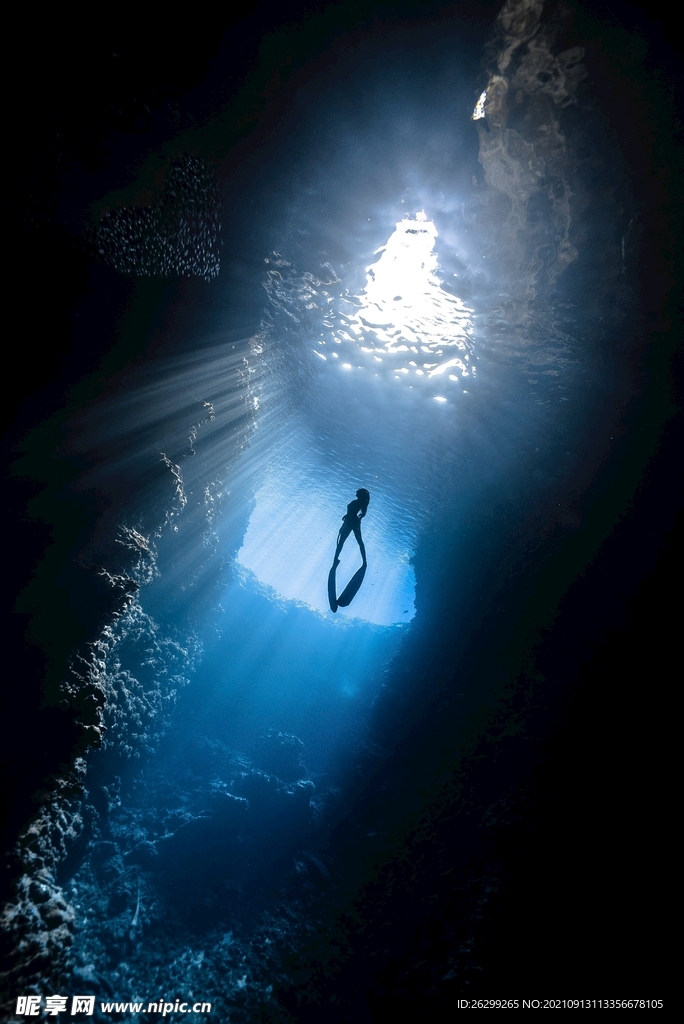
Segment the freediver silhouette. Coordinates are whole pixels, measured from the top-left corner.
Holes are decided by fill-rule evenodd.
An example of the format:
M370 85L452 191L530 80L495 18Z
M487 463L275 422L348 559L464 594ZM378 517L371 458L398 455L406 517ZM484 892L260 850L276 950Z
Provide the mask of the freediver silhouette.
M349 605L358 591L363 581L367 567L366 551L361 532L361 521L366 515L370 498L369 490L361 487L356 493L356 498L348 504L346 513L343 517L343 521L337 537L337 543L333 563L329 573L328 584L329 603L332 611L336 612L339 606L345 607ZM340 560L339 556L346 540L352 531L356 538L362 558L362 567L356 572L338 598L336 592L336 570Z

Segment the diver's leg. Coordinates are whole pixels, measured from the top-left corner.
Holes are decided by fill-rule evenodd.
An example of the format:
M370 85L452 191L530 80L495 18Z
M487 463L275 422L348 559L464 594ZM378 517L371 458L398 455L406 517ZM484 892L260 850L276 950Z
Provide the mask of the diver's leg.
M365 546L362 538L360 522L353 526L354 534L358 544L362 558L363 564L365 567L367 564L367 562Z
M337 539L337 544L334 557L334 564L339 563L339 555L346 540L352 528L345 522L340 529Z

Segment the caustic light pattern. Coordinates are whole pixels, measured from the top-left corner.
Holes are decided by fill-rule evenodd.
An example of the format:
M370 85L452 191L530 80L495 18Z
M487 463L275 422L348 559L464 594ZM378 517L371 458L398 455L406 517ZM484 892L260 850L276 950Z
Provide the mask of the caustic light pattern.
M366 285L359 296L336 288L342 283L328 263L333 280L322 281L309 274L294 280L291 265L281 258L271 259L266 288L272 302L292 316L297 307L297 322L309 321L314 335L312 349L315 357L345 373L361 372L366 376L403 382L410 387L425 390L433 398L435 389L452 388L476 372L472 362L472 310L457 296L449 292L438 275L438 257L434 247L438 232L434 224L422 210L413 218L407 217L398 222L387 243L373 254L379 258L366 268ZM323 317L310 321L310 311L322 311Z
M347 300L347 317L340 311L340 325L332 341L352 343L367 357L367 364L382 366L395 378L404 377L414 383L417 377L457 380L469 376L471 312L458 297L445 291L437 275L438 261L434 248L438 230L422 211L413 219L406 218L398 222L386 245L377 251L379 261L367 268L366 286L356 305Z

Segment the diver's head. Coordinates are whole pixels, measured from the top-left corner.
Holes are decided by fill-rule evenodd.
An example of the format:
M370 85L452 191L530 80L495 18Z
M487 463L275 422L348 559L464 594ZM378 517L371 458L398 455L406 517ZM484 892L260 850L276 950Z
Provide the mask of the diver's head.
M356 497L366 505L369 503L370 498L370 494L368 490L363 488L356 490Z

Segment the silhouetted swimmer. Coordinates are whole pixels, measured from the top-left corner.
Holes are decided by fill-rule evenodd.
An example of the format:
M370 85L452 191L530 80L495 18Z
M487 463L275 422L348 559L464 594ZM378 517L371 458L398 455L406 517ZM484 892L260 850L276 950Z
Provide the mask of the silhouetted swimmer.
M366 552L362 537L360 521L366 515L370 498L368 489L360 488L356 493L356 499L348 504L346 513L343 517L343 523L338 534L333 566L336 567L339 563L339 555L346 540L350 533L353 532L359 546L363 562L363 568L367 566Z

